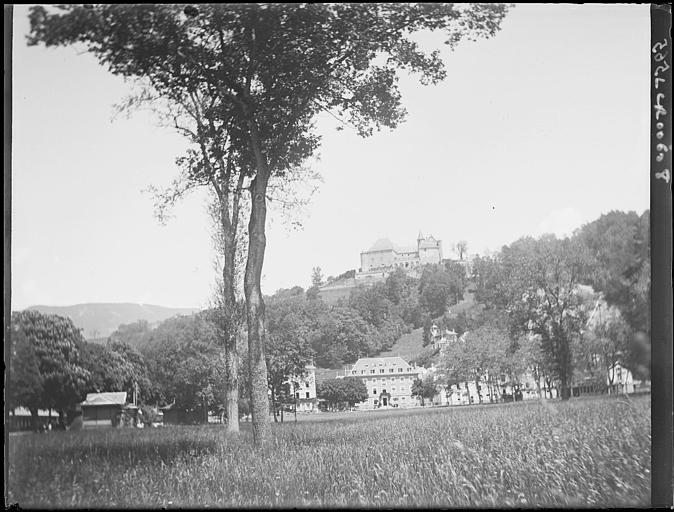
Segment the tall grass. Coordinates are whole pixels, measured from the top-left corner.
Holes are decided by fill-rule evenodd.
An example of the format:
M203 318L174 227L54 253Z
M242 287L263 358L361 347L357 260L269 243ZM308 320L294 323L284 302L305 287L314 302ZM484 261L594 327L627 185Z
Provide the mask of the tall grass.
M607 506L648 505L650 494L650 397L627 399L608 398L567 402L527 403L371 413L324 414L314 419L276 425L271 445L255 450L249 431L232 438L219 426L181 427L147 430L100 430L11 437L8 491L9 502L28 507L129 507L213 506L217 507L416 506Z

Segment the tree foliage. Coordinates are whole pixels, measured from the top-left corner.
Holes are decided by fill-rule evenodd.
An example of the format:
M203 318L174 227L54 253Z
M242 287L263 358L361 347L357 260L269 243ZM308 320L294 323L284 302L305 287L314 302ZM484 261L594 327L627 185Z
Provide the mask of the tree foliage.
M632 333L625 348L624 361L638 375L645 377L650 376L650 246L649 213L647 209L641 216L633 212L612 211L585 225L575 235L587 249L590 257L591 268L586 280L595 290L602 293L607 303L618 308L623 319L629 326ZM647 339L646 345L638 342L643 339Z
M12 330L12 346L10 354L10 365L9 380L6 392L7 408L12 410L18 407L25 407L32 411L36 411L43 406L43 379L40 369L40 365L34 345L22 330Z
M223 351L218 341L215 327L204 312L188 316L179 316L164 321L153 331L147 346L143 352L146 358L154 393L158 401L164 404L174 403L176 408L184 410L206 409L216 411L220 409L224 403L222 384L224 378L222 374L225 370Z
M306 375L306 368L313 363L314 354L310 344L310 327L307 321L306 312L308 305L303 293L294 295L275 297L268 301L267 318L268 339L267 337L266 363L268 371L268 383L274 403L285 395L284 384L292 381L296 383Z
M70 319L54 315L46 315L35 311L26 310L12 313L11 322L13 340L17 340L15 356L22 361L16 364L20 370L14 383L18 385L27 384L26 388L16 391L14 398L26 403L18 404L32 407L51 408L57 410L61 416L83 398L89 373L82 365L80 351L84 341L81 332ZM37 370L36 377L29 377L25 372Z
M422 406L424 406L426 400L432 400L437 393L437 387L432 377L433 376L428 376L423 379L415 379L413 383L411 388L411 392L412 396L418 396L421 400Z
M331 408L340 408L342 404L347 404L352 407L356 404L367 400L368 395L366 386L362 380L354 377L347 377L342 379L332 379L324 381L318 384L317 389L317 394L319 398L326 400Z

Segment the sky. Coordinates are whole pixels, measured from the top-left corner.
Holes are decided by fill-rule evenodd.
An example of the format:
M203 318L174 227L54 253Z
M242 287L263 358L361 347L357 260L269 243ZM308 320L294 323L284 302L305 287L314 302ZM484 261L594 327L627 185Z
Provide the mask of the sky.
M523 236L552 232L560 237L612 210L644 212L649 206L649 5L556 5L516 4L493 39L461 43L453 52L441 45L442 37L424 34L418 40L425 48L440 48L449 76L438 86L421 86L414 76L403 76L399 84L408 119L394 131L386 129L364 139L348 128L338 132L335 120L324 114L317 123L322 139L319 158L310 164L323 179L308 205L293 215L303 226L298 230L276 209L268 221L262 288L265 294L297 285L308 288L313 267L320 266L325 277L360 267L360 253L385 236L401 246L415 245L419 230L442 240L445 257L452 257L451 244L467 240L469 253L489 254ZM12 310L35 305L68 305L89 302L132 302L177 307L205 307L213 296L215 274L206 192L195 192L176 205L166 226L156 221L150 186L165 187L179 174L174 161L186 147L180 135L159 126L153 115L141 111L128 118L115 115L114 107L131 93L131 85L99 65L93 56L73 48L28 47L24 41L29 29L26 6L14 6L12 204Z

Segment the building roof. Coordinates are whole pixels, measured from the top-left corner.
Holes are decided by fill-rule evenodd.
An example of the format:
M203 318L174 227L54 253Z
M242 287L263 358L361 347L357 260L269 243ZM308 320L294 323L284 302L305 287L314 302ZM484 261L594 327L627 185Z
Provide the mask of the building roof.
M394 246L392 242L387 238L382 238L377 240L373 246L369 250L364 252L384 251L389 250L393 250Z
M126 405L127 392L104 392L102 393L90 393L86 395L86 400L80 403L81 406L93 406L116 405Z
M17 407L13 409L14 413L14 416L31 416L31 413L29 409L24 407ZM49 417L49 410L45 409L38 409L38 417ZM52 417L58 417L58 413L54 410L52 410Z
M433 236L428 236L428 237L419 241L419 247L422 248L434 248L438 247L439 243Z
M374 243L369 249L363 252L365 253L381 251L394 251L399 254L404 253L414 253L418 251L418 248L435 248L439 247L439 240L437 240L431 235L424 237L420 231L417 241L417 246L396 246L387 238L381 238Z
M415 246L399 246L395 248L395 250L398 254L405 253L417 253L419 249Z
M360 358L352 367L351 370L357 370L379 368L379 367L386 368L414 368L401 357L399 356L391 356L389 357ZM416 373L416 368L414 370Z

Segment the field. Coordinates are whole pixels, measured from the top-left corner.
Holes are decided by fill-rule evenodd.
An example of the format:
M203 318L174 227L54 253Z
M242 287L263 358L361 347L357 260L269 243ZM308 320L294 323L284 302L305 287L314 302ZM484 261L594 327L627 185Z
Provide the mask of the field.
M578 399L565 403L555 401L398 411L324 414L294 422L289 414L284 424L275 424L272 444L260 450L253 449L249 430L233 437L225 434L221 426L167 427L160 429L65 432L10 437L8 504L17 502L24 507L213 507L420 506L464 507L469 506L648 506L650 498L650 396L610 398Z

